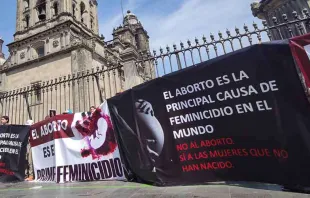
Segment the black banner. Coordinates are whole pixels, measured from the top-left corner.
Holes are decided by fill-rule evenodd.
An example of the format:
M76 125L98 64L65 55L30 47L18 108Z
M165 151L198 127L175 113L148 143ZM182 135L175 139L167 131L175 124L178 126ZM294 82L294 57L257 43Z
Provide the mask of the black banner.
M162 77L136 87L113 98L108 100L122 155L128 168L129 177L159 185L189 184L218 181L251 181L289 185L295 185L310 186L310 108L297 73L288 43L270 43L252 46L238 51Z
M5 125L0 127L0 182L24 181L25 174L26 160L27 145L28 141L30 126L14 125Z

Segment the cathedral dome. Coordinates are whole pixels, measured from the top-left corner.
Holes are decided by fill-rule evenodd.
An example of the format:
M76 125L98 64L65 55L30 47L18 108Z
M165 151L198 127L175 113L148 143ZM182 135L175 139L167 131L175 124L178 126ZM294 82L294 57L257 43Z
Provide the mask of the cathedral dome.
M129 10L128 9L126 16L124 18L124 25L133 25L138 24L138 18Z
M137 17L134 15L136 14L134 14L129 10L128 10L126 15L125 18L131 16Z

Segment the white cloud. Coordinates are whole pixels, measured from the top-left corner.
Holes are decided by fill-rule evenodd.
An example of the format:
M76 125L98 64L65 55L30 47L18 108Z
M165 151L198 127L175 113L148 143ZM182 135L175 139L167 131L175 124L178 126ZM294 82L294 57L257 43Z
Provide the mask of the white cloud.
M235 26L239 26L241 31L244 23L246 23L250 26L253 20L257 20L252 17L250 7L251 0L182 0L178 7L172 12L161 12L144 11L142 15L138 15L138 17L148 32L150 37L151 49L159 49L160 46L165 47L174 43L179 44L181 39L185 44L188 38L193 41L196 36L201 40L202 36L205 35L210 40L209 36L211 31L216 36L219 30L221 30L225 36L226 27L233 31ZM111 34L111 27L116 27L121 23L122 19L121 14L117 14L107 23L102 24L101 29L104 32L105 36ZM135 10L144 9L142 5L146 0L129 0L124 7L126 9Z
M158 15L156 16L142 16L141 19L151 38L151 46L157 50L160 46L164 47L168 44L179 43L181 39L184 43L188 39L192 40L197 36L200 40L204 34L208 39L211 32L216 35L220 29L224 34L227 28L231 29L235 27L235 25L242 26L244 22L250 22L255 19L251 17L250 4L251 0L208 0L190 0L184 2L175 12L165 16Z

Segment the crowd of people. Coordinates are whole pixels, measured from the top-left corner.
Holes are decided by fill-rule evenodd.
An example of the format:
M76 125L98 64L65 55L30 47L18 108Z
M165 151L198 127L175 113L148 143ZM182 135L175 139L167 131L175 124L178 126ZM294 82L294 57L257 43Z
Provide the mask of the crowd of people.
M32 159L31 145L30 144L28 139L27 149L26 160L27 161L25 171L25 181L33 181L34 179L34 171ZM2 116L1 119L1 125L9 125L9 116ZM50 111L50 115L48 115L44 118L47 119L48 119L54 116L56 116L56 111ZM26 125L30 126L34 124L34 121L32 120L27 120L25 124ZM73 111L69 109L65 111L61 114L73 114ZM96 107L95 106L91 106L89 110L92 114L96 109Z

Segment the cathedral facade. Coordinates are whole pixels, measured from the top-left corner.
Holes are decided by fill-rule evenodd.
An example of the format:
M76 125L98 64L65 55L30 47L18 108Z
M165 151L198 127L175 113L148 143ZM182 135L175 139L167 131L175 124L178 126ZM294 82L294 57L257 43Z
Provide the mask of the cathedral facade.
M94 88L94 92L103 92L104 98L111 97L121 90L125 90L143 82L144 78L154 75L154 70L151 65L147 65L143 72L139 71L136 62L141 58L141 54L145 54L149 52L149 38L141 23L134 14L128 11L124 18L122 25L113 29L113 40L106 42L103 36L99 36L98 13L98 2L95 0L17 0L16 29L13 42L7 45L10 53L9 57L4 61L0 61L0 90L2 95L8 93L8 91L25 87L37 89L42 94L41 88L48 79L58 79L60 76L73 75L78 72L88 72L95 68L99 68L105 70L118 65L122 65L114 74L114 79L107 81L110 75L99 79L97 77L97 85L106 89L100 89ZM76 107L78 102L91 103L91 98L88 102L81 98L87 98L94 97L93 94L85 95L87 88L83 85L76 85L81 94L73 90L71 94L72 105L67 105L75 111L82 111L86 109ZM38 110L46 101L40 96L35 103L26 102L29 110L36 105ZM62 110L55 107L54 98L49 108L56 109L58 112ZM69 93L63 92L56 96L64 98ZM2 105L2 115L9 113L4 108ZM0 56L4 56L1 51ZM112 84L116 86L108 86Z
M310 0L257 0L251 4L251 8L253 16L258 18L262 20L265 20L269 27L275 26L275 25L295 20L298 18L302 18L304 14L305 10L310 12ZM287 30L287 26L282 26L284 27L279 27L280 33L275 31L270 32L272 37L279 40L289 38L292 36ZM291 30L293 31L294 35L298 35L299 31L295 26L290 26Z

